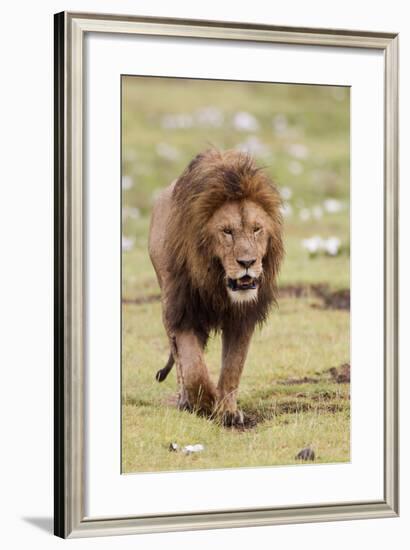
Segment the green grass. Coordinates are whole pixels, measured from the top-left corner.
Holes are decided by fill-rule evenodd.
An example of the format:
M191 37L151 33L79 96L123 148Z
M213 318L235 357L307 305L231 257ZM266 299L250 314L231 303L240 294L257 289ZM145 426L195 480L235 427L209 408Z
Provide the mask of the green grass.
M256 428L242 432L225 429L213 422L175 409L176 390L175 371L161 385L155 381L155 372L164 365L168 355L168 344L162 324L157 281L147 253L147 240L150 212L155 194L178 176L192 157L211 143L222 148L234 147L250 138L257 138L265 149L256 160L265 167L279 186L291 189L292 195L287 201L293 213L285 219L285 256L279 281L281 287L326 284L332 290L350 288L349 163L349 96L345 89L326 87L275 85L157 79L126 78L123 82L123 174L132 178L132 187L123 191L123 209L136 209L133 216L123 215L123 235L133 240L132 250L123 252L122 267L123 325L122 367L123 439L123 472L170 471L185 469L264 466L297 463L295 456L302 448L312 444L317 463L349 461L350 457L350 384L336 384L327 370L350 361L349 337L350 333L349 311L323 309L321 301L310 291L301 298L281 298L265 326L255 333L238 393L240 408L258 418ZM218 128L196 124L189 128L164 129L162 122L165 115L187 114L194 117L205 106L217 106L225 121ZM339 255L310 258L300 241L315 235L340 238L342 245ZM259 129L245 132L233 129L232 120L237 111L247 111L258 119ZM207 362L215 381L219 371L220 337L213 337L209 343L206 355ZM190 456L168 451L171 441L180 445L203 443L204 452ZM338 213L326 212L322 204L329 198L340 200L344 208ZM273 131L273 120L278 115L286 118L286 129L282 132ZM321 217L302 220L301 211L321 208ZM295 158L290 151L294 143L306 147L304 158ZM169 159L158 153L158 144L164 144L176 154ZM289 379L315 378L316 383L285 384Z
M295 454L306 445L312 445L316 453L316 462L339 462L349 460L349 385L333 383L327 370L349 359L349 315L346 311L322 310L310 306L316 301L310 297L303 299L283 299L264 327L256 332L241 382L239 404L244 411L256 416L259 422L256 428L245 432L228 430L211 421L176 409L175 404L176 386L175 373L170 374L167 380L160 384L155 381L155 373L165 363L168 352L167 341L162 327L159 303L123 306L123 472L275 465L295 463ZM211 338L206 355L209 368L215 380L218 373L220 352L220 337ZM205 446L204 452L194 456L168 452L170 442L176 442L181 445L201 443ZM317 383L284 384L290 379L306 377L318 379Z

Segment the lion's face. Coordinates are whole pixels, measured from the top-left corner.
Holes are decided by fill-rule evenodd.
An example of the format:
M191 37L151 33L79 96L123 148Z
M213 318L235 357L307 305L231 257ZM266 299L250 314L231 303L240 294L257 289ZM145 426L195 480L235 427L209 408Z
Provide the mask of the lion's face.
M263 274L263 266L262 261L267 249L271 227L271 222L268 215L261 207L251 200L227 202L215 212L208 223L208 230L212 236L214 247L213 253L221 261L225 274L225 284L228 295L233 303L240 303L252 301L256 301L258 296L258 290Z

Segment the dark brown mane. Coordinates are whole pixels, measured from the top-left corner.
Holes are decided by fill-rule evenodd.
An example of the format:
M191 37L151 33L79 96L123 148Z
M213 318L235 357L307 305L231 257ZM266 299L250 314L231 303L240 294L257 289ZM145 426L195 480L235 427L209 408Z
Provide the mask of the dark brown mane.
M277 190L263 170L257 167L249 155L235 151L220 152L212 148L194 158L176 182L173 193L171 214L169 219L166 245L169 251L170 262L168 266L172 283L166 299L171 306L166 321L171 331L194 329L205 344L211 330L225 329L239 331L265 320L270 306L276 299L276 279L283 254L282 235L281 199ZM233 306L227 297L224 281L224 272L219 260L213 255L213 244L207 229L207 223L216 210L229 201L240 201L245 199L252 200L264 209L271 221L268 251L263 259L263 276L256 302Z

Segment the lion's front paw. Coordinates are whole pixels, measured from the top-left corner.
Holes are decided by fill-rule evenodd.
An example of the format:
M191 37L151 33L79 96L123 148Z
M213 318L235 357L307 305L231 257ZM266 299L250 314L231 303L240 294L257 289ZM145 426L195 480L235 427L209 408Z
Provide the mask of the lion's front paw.
M193 412L193 407L190 403L188 399L185 395L179 395L177 403L177 406L179 410L184 411Z
M256 423L255 419L252 417L243 413L240 409L232 412L230 411L226 411L223 413L221 418L223 426L228 427L239 429L244 429L253 427Z
M214 408L214 401L211 397L207 400L203 399L190 399L183 395L178 398L178 403L177 405L180 410L198 414L200 416L211 416Z

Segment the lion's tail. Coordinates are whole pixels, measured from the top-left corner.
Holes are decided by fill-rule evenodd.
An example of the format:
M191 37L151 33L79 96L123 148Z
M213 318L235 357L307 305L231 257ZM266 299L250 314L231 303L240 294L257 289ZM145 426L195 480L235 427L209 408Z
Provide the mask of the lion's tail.
M160 382L164 381L167 377L169 373L172 369L174 364L174 358L172 353L170 353L168 360L164 368L160 369L156 374L156 379L159 383Z

